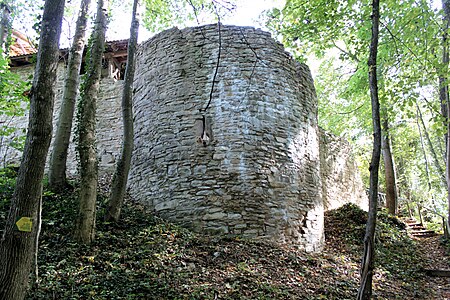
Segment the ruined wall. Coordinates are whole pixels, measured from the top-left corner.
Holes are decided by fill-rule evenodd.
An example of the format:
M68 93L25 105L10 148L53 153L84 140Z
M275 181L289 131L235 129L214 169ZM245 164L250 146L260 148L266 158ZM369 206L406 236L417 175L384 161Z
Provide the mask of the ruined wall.
M133 196L152 207L157 214L167 219L198 229L294 243L311 251L320 249L323 241L323 209L333 209L349 201L367 208L367 202L357 169L351 154L351 147L346 141L317 129L317 102L311 76L307 67L292 60L280 44L274 41L269 34L252 28L229 26L221 26L221 51L218 69L219 33L216 24L202 27L165 31L140 46L135 83L135 110L136 146L130 178L130 188ZM123 82L102 78L97 115L97 140L100 173L111 173L120 150L122 127L120 103ZM55 124L61 100L64 80L64 63L58 68L57 93L54 116ZM74 147L72 143L68 163L68 172L74 176L77 170ZM10 162L19 162L20 152L2 152L5 147L0 147L0 155ZM13 125L25 129L28 121L26 117L7 119ZM15 72L27 77L34 71L32 66L14 68ZM210 139L205 146L198 142L203 132L203 114L206 122L205 130ZM211 94L212 81L217 69L214 88Z
M321 129L319 134L320 148L321 173L323 201L325 210L335 209L347 203L353 203L365 210L368 210L368 197L365 191L364 187L357 165L353 156L351 145L345 140Z
M323 209L321 191L317 113L317 101L310 71L306 65L297 63L269 33L247 27L210 25L180 30L176 28L161 33L141 45L138 50L135 83L135 148L129 186L134 197L152 207L158 215L199 230L214 231L251 237L261 237L279 242L293 243L310 251L320 249L323 241ZM211 139L204 145L198 141L202 131L202 115L206 115L206 127ZM214 90L211 84L216 73ZM220 58L216 69L220 46Z
M97 144L100 174L112 173L114 170L116 158L120 152L122 133L121 108L122 81L115 81L110 78L102 78L100 85L100 92L99 99L97 103ZM53 134L55 134L56 128L63 92L65 76L65 63L62 62L58 64L57 75L56 89L53 124L54 126ZM8 146L8 139L3 139L0 143L0 157L4 159L4 163L8 163L19 164L22 153ZM28 125L28 114L24 116L18 117L11 117L0 115L0 122L4 122L10 125L18 128L16 135L24 133ZM74 176L77 172L77 165L75 149L75 143L70 143L67 167L68 174ZM34 73L34 65L12 68L11 70L20 75L24 80ZM72 133L71 142L74 138Z

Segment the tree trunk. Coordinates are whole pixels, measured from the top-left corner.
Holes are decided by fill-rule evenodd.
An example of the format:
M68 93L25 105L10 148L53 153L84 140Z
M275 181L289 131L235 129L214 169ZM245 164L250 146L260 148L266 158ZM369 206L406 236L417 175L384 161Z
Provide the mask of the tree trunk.
M441 160L439 160L430 137L426 128L420 108L416 102L417 111L418 113L418 117L423 128L424 135L427 142L427 144L430 149L431 154L433 159L434 165L435 166L442 183L445 185L447 184L446 181L445 173L439 162ZM419 129L419 133L421 133L421 129L419 124L418 122ZM422 151L425 151L424 147Z
M395 167L391 149L389 133L389 128L388 117L385 115L383 119L383 129L384 133L381 142L385 171L386 197L386 205L389 214L397 215L397 203L398 205L395 171Z
M91 0L82 0L79 15L76 24L74 39L70 51L63 97L55 136L49 165L49 186L52 191L57 192L62 190L67 186L66 173L66 164L72 126L72 122L79 83L79 76L81 65L83 52L85 44L85 36L87 20L87 16L89 5Z
M420 138L421 148L423 153L425 166L425 170L427 181L428 188L428 192L431 193L432 187L431 181L430 174L428 159L425 149L423 139L422 131L421 126L419 122L419 118L421 122L429 142L432 143L429 139L428 133L426 131L425 124L423 120L421 112L419 106L416 101L417 113L417 122L418 130ZM432 195L432 198L433 206L435 206L434 198Z
M450 0L443 0L442 3L443 4L444 18L443 51L443 59L442 57L443 67L442 74L439 79L440 94L440 98L441 104L445 103L447 108L446 123L447 127L446 142L446 169L447 191L448 212L447 213L447 223L450 219L450 120L448 112L450 105L448 87L448 79L447 75L449 62L448 41L448 32L450 25Z
M80 159L80 164L79 168L80 178L79 213L75 235L76 239L82 243L88 244L93 241L95 233L96 203L98 179L98 167L95 140L96 114L96 103L98 95L101 72L102 55L104 50L107 21L104 8L105 0L98 0L97 5L97 13L93 35L92 44L86 77L81 96L79 108L78 141L78 151Z
M59 41L61 30L61 25L64 8L64 0L46 0L44 8L38 53L30 99L30 107L28 129L23 155L9 212L4 233L0 246L0 299L16 300L24 298L27 288L36 245L39 218L38 214L39 204L42 194L42 181L44 174L44 168L52 133L52 123L53 105L55 96L54 87L56 80L56 72L59 55ZM23 226L16 223L19 219Z
M372 117L374 136L372 159L370 167L369 210L364 241L364 252L361 265L361 278L360 286L357 297L358 300L367 300L371 298L372 292L372 281L374 265L374 239L376 223L377 211L378 178L378 174L381 151L381 135L380 112L378 94L377 71L377 56L379 25L379 0L373 0L372 5L372 35L368 62L369 72L369 83L372 107Z
M132 21L130 31L130 38L128 44L127 66L125 74L125 81L123 89L122 102L123 130L123 140L121 156L116 167L112 182L111 191L108 208L106 216L106 220L118 222L125 193L130 166L134 139L132 103L132 86L134 77L135 65L135 60L134 60L137 44L139 24L139 20L136 15L138 0L134 0L132 16Z
M4 55L8 52L7 45L7 41L8 33L11 28L10 27L10 9L6 3L1 3L0 6L0 11L1 15L0 22L0 48L2 51Z

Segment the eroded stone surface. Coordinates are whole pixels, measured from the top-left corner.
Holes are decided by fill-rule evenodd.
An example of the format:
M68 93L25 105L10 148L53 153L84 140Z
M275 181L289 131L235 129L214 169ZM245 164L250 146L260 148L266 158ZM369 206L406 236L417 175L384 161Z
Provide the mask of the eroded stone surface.
M364 189L364 187L356 162L353 156L352 149L349 143L342 138L333 135L323 130L320 130L319 138L320 142L321 179L322 181L322 191L324 206L325 210L335 209L347 203L353 203L367 211L368 209L368 197Z
M320 249L323 241L323 209L322 205L317 117L317 101L312 79L308 67L293 60L283 47L265 32L247 27L210 25L180 30L175 28L161 33L141 45L138 52L135 85L135 149L129 187L135 197L151 206L158 215L199 230L214 231L251 237L259 237L281 242L293 243L311 251ZM199 142L198 125L204 114L213 136L205 145ZM219 52L219 42L221 53L213 90L212 85Z

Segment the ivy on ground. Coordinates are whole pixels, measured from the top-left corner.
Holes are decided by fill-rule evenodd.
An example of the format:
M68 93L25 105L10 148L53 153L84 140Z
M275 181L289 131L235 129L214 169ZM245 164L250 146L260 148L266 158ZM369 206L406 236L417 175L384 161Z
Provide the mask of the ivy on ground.
M106 196L100 196L97 235L95 242L90 246L77 245L71 237L74 219L76 215L75 192L64 195L51 194L44 197L43 227L39 255L40 280L30 291L27 299L215 299L306 299L353 299L358 287L360 258L366 213L354 206L346 206L326 214L326 228L327 242L323 253L308 254L293 247L276 245L259 241L252 241L235 237L211 237L195 233L183 228L156 218L143 206L128 199L123 212L123 219L117 224L102 222ZM419 253L400 223L382 215L379 220L377 264L374 288L377 299L423 299L432 297L430 291L422 289L425 276L416 270L420 268Z

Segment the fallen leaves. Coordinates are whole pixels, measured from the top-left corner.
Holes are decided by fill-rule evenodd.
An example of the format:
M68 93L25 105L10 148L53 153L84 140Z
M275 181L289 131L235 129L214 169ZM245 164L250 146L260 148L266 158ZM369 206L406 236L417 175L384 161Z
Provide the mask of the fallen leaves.
M97 240L89 247L76 244L71 237L73 219L76 212L73 195L50 195L44 200L43 231L39 255L40 283L30 291L27 299L340 299L354 299L359 285L359 267L365 227L366 213L350 205L326 213L326 244L322 253L308 254L293 247L237 238L221 238L195 234L186 229L154 218L143 206L128 200L123 210L123 219L117 224L101 222L103 206L99 206L99 214ZM398 221L381 214L376 247L376 267L374 279L374 299L433 299L447 292L434 291L438 285L445 286L445 282L432 282L420 271L421 267L448 263L448 258L436 240L413 241Z

